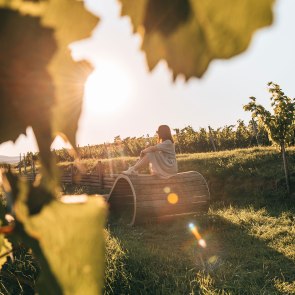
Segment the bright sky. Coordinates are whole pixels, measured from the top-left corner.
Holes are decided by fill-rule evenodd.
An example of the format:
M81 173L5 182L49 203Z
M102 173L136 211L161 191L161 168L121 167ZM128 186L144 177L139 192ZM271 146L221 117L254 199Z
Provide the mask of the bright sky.
M79 124L79 129L77 133L77 141L80 146L113 141L114 136L120 135L122 139L129 136L153 135L159 124L168 124L172 128L182 128L190 124L194 129L210 126L214 128L235 124L239 118L248 122L250 114L243 111L243 105L249 101L248 96L257 96L258 103L269 106L269 95L267 91L267 82L271 81L280 84L285 94L291 97L295 97L295 83L294 79L295 59L295 19L293 15L295 8L295 0L277 0L274 10L275 14L275 20L272 26L256 32L250 46L246 52L229 60L214 61L202 79L190 79L188 83L179 78L173 84L171 74L164 61L160 63L152 73L148 72L144 54L139 50L140 44L140 37L132 35L130 23L128 18L118 18L120 8L115 0L87 0L87 5L94 13L100 16L101 20L98 26L94 31L91 39L81 42L74 47L74 54L86 56L96 66L96 70L88 79L83 111ZM21 152L36 151L36 144L31 129L27 128L27 137L21 135L14 146L11 142L0 145L0 155L15 156ZM61 147L59 141L55 147Z

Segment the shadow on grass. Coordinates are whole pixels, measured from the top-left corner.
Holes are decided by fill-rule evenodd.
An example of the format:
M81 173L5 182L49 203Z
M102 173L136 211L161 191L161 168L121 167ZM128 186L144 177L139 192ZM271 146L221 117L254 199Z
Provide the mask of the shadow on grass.
M209 215L200 217L184 217L172 222L157 224L153 223L148 225L129 228L111 224L111 234L116 237L127 251L125 266L126 273L130 273L129 290L115 289L107 294L292 294L290 290L295 292L295 287L291 286L295 279L295 265L293 261L269 246L265 241L250 234L251 221L242 223L238 225L219 215L213 213ZM200 230L201 234L207 242L207 247L202 249L188 228L189 222L194 222Z

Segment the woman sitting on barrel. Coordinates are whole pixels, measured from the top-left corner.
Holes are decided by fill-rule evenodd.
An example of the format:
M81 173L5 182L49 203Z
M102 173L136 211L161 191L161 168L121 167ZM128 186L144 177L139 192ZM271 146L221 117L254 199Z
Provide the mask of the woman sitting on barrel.
M162 178L168 178L172 176L177 174L178 170L176 158L175 147L174 143L169 126L165 125L160 125L157 132L158 136L158 144L148 147L141 151L139 159L134 166L132 166L127 170L122 172L123 174L130 175L138 175L138 170L149 165L151 174L153 175L157 175Z

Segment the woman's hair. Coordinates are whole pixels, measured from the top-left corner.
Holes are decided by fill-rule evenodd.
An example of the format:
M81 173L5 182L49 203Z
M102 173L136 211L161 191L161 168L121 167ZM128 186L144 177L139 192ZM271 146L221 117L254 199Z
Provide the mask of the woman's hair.
M171 140L173 144L173 142L174 142L171 134L171 130L170 130L169 126L165 125L160 125L157 132L158 134L158 141L161 142L165 141L166 140Z

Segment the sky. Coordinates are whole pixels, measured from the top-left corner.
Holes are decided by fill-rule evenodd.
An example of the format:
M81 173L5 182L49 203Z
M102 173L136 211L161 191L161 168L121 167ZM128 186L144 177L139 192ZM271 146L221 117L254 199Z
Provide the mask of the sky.
M274 9L274 22L271 27L264 28L256 32L248 49L243 53L228 60L217 60L212 62L202 79L192 78L186 83L180 76L173 82L171 73L163 60L152 72L148 71L144 53L140 51L140 36L132 34L130 22L127 17L119 18L120 8L116 0L87 0L86 5L92 12L100 17L100 22L93 32L91 38L75 43L72 47L74 56L86 58L94 64L95 70L88 79L86 87L82 113L79 122L79 128L76 136L77 142L80 146L96 144L113 141L114 137L119 135L123 138L146 135L154 135L159 125L166 124L172 128L183 128L190 125L196 130L202 127L209 127L216 128L235 124L239 118L248 123L251 115L243 110L243 105L247 104L250 96L255 96L258 102L267 107L269 106L269 94L267 90L267 82L272 81L279 84L288 97L295 97L295 76L293 72L295 68L295 19L293 15L295 8L295 0L277 0ZM21 135L15 144L8 142L0 145L0 155L13 156L30 151L37 151L37 147L32 130L28 127L27 136ZM53 147L58 149L65 144L60 140L56 140Z

